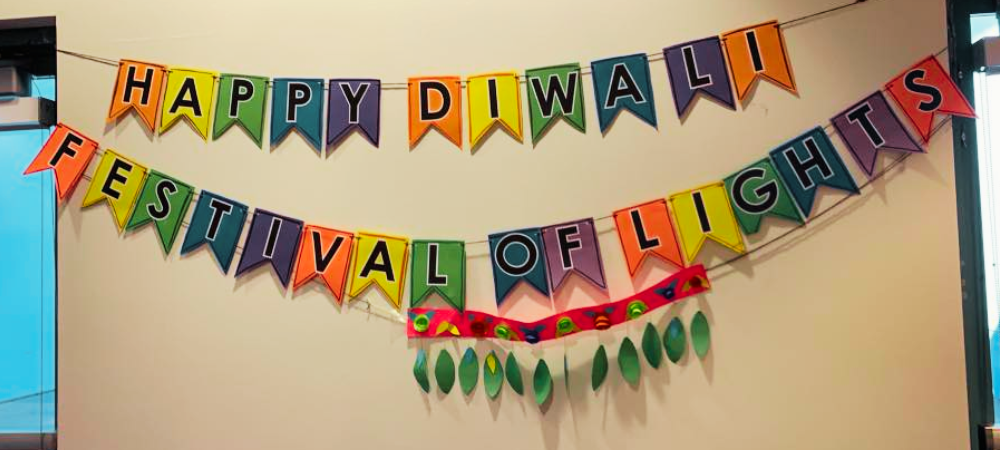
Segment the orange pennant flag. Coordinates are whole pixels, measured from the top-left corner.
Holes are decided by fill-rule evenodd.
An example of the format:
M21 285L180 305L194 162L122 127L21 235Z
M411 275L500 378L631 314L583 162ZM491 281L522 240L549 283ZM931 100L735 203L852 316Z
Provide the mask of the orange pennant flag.
M796 86L793 78L785 44L781 30L777 20L746 27L723 34L721 38L726 52L730 70L738 97L742 102L758 78L764 78L791 92L796 94Z
M685 267L676 237L668 212L667 204L664 198L646 203L616 211L613 215L630 275L634 276L646 257L651 254L656 256L679 267Z
M461 149L462 145L462 109L461 82L458 76L444 76L442 77L426 77L410 78L408 83L409 113L409 145L412 150L432 126L436 128L450 141Z
M131 109L134 109L142 121L151 132L155 130L155 122L161 99L161 91L167 69L161 65L128 60L120 60L119 67L112 100L107 117L107 123L113 122Z
M51 169L55 175L55 181L59 203L63 202L72 192L83 175L98 147L98 143L63 123L58 123L47 141L38 154L25 171L24 175Z
M300 245L293 281L293 290L297 290L319 275L324 284L338 302L342 301L351 254L354 235L350 233L312 225L306 225Z
M919 133L925 143L930 139L935 113L948 114L976 118L973 108L935 57L930 55L886 84L886 89L903 111Z

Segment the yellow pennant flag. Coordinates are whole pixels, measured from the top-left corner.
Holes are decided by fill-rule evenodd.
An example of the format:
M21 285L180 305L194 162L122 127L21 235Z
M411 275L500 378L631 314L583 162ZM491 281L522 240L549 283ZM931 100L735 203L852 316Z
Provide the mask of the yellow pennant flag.
M83 201L82 207L87 207L106 199L110 206L119 231L123 229L128 219L143 185L148 171L147 167L141 165L108 149L103 154Z
M737 253L745 253L745 246L723 182L720 181L670 196L669 202L677 224L678 234L688 262L692 262L700 251L706 239L709 238Z
M409 240L404 237L385 235L366 232L358 232L355 236L356 240L353 266L351 272L351 287L348 295L353 298L359 295L369 286L373 284L382 291L397 310L401 308L401 300L404 287L405 275L409 245Z
M215 91L214 86L218 73L192 69L171 68L168 75L162 105L160 133L166 132L181 116L185 118L206 141L208 134L212 102Z
M471 146L475 149L479 141L492 129L494 125L498 124L517 140L522 142L522 119L519 76L516 72L504 72L470 76L467 81L470 140Z

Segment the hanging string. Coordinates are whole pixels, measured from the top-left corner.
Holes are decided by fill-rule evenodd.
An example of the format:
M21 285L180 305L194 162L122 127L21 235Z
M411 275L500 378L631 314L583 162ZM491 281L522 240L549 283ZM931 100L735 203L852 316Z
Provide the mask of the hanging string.
M877 0L855 0L850 2L778 23L780 28L789 28L801 23L864 3ZM104 65L115 67L119 66L119 61L99 56L63 49L56 49L60 53ZM408 90L409 82L385 82L381 84L381 89L390 91L397 90ZM650 63L664 60L663 49L645 53ZM580 69L580 73L585 76L590 75L592 71L589 67ZM466 87L466 79L459 81L461 89ZM526 80L518 76L520 84L525 84ZM273 86L273 80L267 80L268 87ZM328 91L329 87L324 85L324 91ZM166 72L172 72L167 67ZM215 77L218 81L219 76Z

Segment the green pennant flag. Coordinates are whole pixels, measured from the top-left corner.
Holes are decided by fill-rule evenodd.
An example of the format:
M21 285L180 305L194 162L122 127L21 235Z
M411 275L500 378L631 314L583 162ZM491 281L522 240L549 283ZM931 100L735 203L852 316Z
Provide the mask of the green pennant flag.
M437 293L445 301L459 311L464 311L465 301L465 245L463 241L414 240L412 245L413 251L411 278L411 292L410 307L416 307L423 303L432 293Z
M151 170L146 179L132 213L124 231L130 231L138 228L150 222L154 222L160 242L164 252L169 254L180 229L181 225L194 193L193 187L155 170Z
M738 222L744 234L750 235L758 232L763 217L771 215L783 218L801 224L803 219L793 199L778 173L768 158L764 158L728 177L724 181L728 195Z
M259 148L262 148L263 129L268 88L268 78L264 77L232 74L221 74L218 95L213 123L213 140L217 139L227 131L233 124L237 124L246 131Z
M562 117L572 126L582 132L586 132L586 127L584 111L581 66L577 63L526 70L525 77L527 85L529 109L532 137L532 143L536 144L555 120Z

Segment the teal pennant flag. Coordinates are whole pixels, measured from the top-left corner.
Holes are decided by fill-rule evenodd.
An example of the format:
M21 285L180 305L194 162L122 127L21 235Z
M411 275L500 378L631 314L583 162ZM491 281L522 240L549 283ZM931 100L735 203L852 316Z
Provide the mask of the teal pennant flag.
M280 78L273 80L273 96L270 135L271 146L275 147L287 136L292 129L296 129L300 134L313 148L318 153L322 153L324 92L324 79L294 79Z
M206 191L201 191L181 248L181 254L185 255L207 244L212 252L224 273L228 273L244 224L249 209L246 205Z
M654 128L657 124L647 54L641 53L595 61L591 63L593 81L599 124L602 134L606 132L622 109L627 110Z
M524 281L543 294L549 295L550 289L546 272L546 261L541 228L531 228L492 234L489 237L490 254L492 263L495 287L496 301L499 306L520 281Z
M791 193L803 216L807 218L811 215L817 189L821 186L826 186L855 194L859 193L859 188L822 127L816 127L810 131L778 147L770 152L770 158Z

